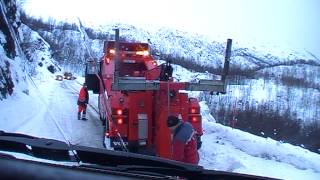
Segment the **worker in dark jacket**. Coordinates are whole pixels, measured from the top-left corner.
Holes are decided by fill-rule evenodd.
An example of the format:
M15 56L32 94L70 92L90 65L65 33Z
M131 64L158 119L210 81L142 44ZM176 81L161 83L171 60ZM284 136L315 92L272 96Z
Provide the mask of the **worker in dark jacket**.
M77 103L78 107L78 120L80 120L81 118L81 113L82 111L82 120L86 120L86 111L87 105L89 101L89 96L86 83L84 83L81 89L80 90L80 91Z
M173 158L174 160L192 164L197 165L198 165L199 159L199 155L197 149L197 144L195 136L195 131L192 126L189 122L184 122L177 117L175 116L169 116L167 120L167 125L171 131L172 133L172 152Z
M172 76L173 72L173 69L171 65L171 60L169 60L165 63L167 64L162 64L161 66L160 77L160 81L169 81Z

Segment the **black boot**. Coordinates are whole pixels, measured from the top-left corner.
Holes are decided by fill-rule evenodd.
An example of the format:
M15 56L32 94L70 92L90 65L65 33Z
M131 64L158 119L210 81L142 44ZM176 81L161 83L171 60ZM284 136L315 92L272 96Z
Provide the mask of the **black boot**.
M86 117L86 113L84 111L82 115L82 120L87 120Z
M82 119L81 118L81 114L82 113L78 112L78 120Z

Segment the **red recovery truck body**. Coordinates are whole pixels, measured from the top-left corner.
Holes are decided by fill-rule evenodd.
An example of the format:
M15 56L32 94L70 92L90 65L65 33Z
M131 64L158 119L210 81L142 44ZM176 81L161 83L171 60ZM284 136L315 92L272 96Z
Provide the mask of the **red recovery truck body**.
M193 98L189 98L187 93L178 92L184 90L207 91L225 93L226 89L225 78L227 74L229 60L231 48L231 40L228 40L228 44L226 54L225 72L221 80L201 80L197 83L181 82L174 82L172 76L172 68L169 62L158 66L157 63L150 53L150 46L146 43L141 43L119 42L119 31L116 30L115 41L106 41L104 45L104 55L100 63L93 61L88 61L86 69L86 80L89 90L99 94L99 111L101 119L105 128L105 146L114 148L114 149L158 156L171 159L172 155L171 148L171 133L166 124L167 116L172 115L178 116L185 121L189 121L197 132L198 148L201 146L202 122L199 103L197 99Z

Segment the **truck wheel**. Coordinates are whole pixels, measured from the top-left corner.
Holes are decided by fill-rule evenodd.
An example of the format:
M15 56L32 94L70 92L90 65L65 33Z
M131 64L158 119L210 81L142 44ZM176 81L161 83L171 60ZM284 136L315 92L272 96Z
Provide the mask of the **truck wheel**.
M102 125L102 126L106 126L106 118L103 110L102 109L102 108L100 100L100 96L99 94L98 100L98 104L99 116L100 121L101 119Z
M200 149L202 145L201 136L197 136L196 141L197 139L197 150L199 150Z

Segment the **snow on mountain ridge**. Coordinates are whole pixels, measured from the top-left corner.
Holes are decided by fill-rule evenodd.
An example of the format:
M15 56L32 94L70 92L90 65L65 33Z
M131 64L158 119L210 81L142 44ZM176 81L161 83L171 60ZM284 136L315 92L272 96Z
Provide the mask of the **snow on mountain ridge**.
M194 33L186 32L166 27L158 28L151 26L140 27L127 24L117 23L101 25L85 23L83 24L90 38L89 43L96 57L99 58L103 55L103 42L106 40L114 40L114 28L120 29L120 37L129 41L142 42L149 42L152 48L152 52L156 58L174 58L178 60L188 61L199 66L211 68L210 72L215 69L223 68L226 40L213 40L207 36ZM266 68L280 65L307 64L313 64L320 65L319 60L314 56L306 51L299 52L292 50L264 45L250 44L238 41L234 38L230 67L239 69L244 72L248 71L255 71ZM83 39L77 34L79 30L66 30L62 27L57 26L52 30L39 29L39 33L53 46L55 46L55 51L60 52L58 61L70 60L67 58L77 59L84 64L86 59L86 52L83 48ZM70 53L64 52L70 47L76 52ZM83 50L77 51L74 49L81 49ZM74 25L79 24L77 21ZM80 42L75 43L76 40Z
M99 32L114 34L113 29L118 27L120 30L120 35L136 41L148 42L149 38L153 48L156 49L162 53L167 54L171 54L183 57L189 58L197 63L205 66L214 67L221 66L223 62L225 45L226 43L221 40L213 40L207 36L195 33L185 32L165 27L156 29L147 27L138 27L131 25L116 23L118 24L111 24L95 26L87 26ZM237 56L243 57L244 61L249 58L252 57L259 60L259 64L249 61L246 65L271 65L283 62L298 60L303 59L307 61L312 60L316 61L317 59L308 52L304 50L293 50L288 47L281 47L277 45L265 44L261 45L245 42L240 42L236 39L234 39L233 48L233 55L236 62L231 61L231 63L242 66L243 68L242 61L237 61Z

